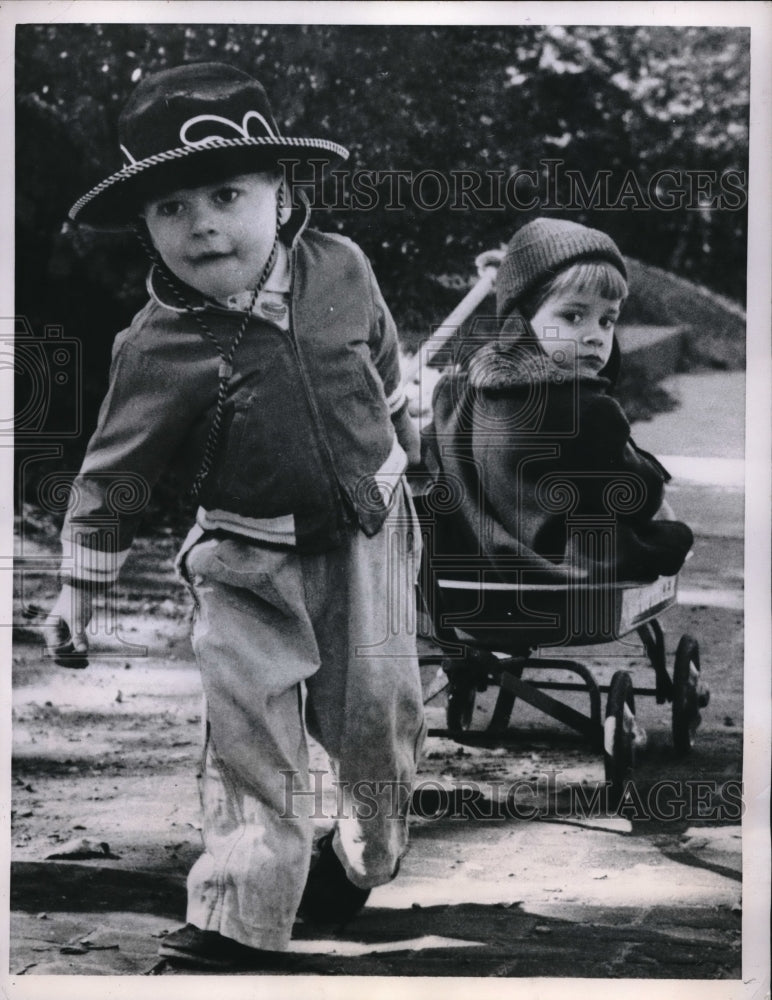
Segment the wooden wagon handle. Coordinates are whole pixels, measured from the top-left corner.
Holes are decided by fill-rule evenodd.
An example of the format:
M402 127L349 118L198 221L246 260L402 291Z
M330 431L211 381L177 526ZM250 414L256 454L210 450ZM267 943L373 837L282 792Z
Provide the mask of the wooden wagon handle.
M455 334L460 326L495 288L497 271L505 252L502 248L485 251L476 258L475 262L479 275L478 279L469 291L446 318L441 325L437 327L429 339L422 344L416 354L404 364L403 380L408 383L417 378L420 369L427 366L446 342Z

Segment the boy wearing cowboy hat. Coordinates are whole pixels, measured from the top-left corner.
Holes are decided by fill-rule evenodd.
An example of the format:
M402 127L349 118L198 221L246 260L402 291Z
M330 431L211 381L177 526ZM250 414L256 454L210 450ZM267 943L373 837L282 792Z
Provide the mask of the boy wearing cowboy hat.
M85 666L92 593L115 582L151 488L172 460L197 497L198 513L177 562L195 600L193 642L205 693L207 734L202 782L204 852L189 874L187 925L163 939L159 953L172 961L213 968L265 964L272 953L286 951L295 918L343 923L362 907L371 887L393 879L407 843L407 803L425 728L410 609L422 538L403 475L418 446L401 390L396 330L364 253L348 239L311 230L306 202L293 209L284 188L280 160L345 159L346 149L328 140L281 136L260 83L227 64L191 64L160 72L139 84L119 118L124 166L84 195L69 212L73 221L99 228L135 227L152 255L147 304L115 341L109 388L71 497L62 537L64 586L49 619L48 644L58 663ZM306 728L329 755L338 791L335 827L321 839L317 860L311 868L313 823L322 806L308 773ZM139 503L125 503L127 485Z

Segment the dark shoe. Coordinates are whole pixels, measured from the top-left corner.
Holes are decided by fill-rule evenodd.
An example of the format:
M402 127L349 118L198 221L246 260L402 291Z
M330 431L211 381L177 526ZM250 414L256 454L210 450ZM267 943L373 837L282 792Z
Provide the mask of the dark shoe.
M159 956L172 964L214 970L253 969L260 968L265 969L277 967L285 957L284 953L267 951L252 948L212 931L204 931L191 924L187 924L181 928L167 935L161 940L158 951Z
M319 842L319 856L311 868L298 912L298 916L311 923L344 925L364 907L371 890L359 888L350 881L332 846L333 832L324 835Z

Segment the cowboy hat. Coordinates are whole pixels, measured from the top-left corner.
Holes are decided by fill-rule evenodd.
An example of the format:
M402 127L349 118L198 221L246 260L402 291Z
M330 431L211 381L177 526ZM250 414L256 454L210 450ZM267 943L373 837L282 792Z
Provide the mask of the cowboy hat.
M144 79L133 92L120 116L118 126L120 147L125 165L92 188L73 205L68 214L71 221L102 229L121 229L133 225L144 200L161 195L166 190L212 182L226 175L275 168L281 160L324 160L332 162L349 158L346 148L327 139L281 136L262 85L243 71L222 63L194 63L167 69Z

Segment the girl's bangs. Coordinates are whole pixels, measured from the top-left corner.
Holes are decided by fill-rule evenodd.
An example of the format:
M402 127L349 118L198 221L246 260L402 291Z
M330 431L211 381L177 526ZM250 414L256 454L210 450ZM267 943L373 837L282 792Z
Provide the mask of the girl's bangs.
M559 273L550 284L549 294L571 292L596 294L602 298L610 300L625 299L628 293L628 285L620 272L612 263L602 260L580 262Z

